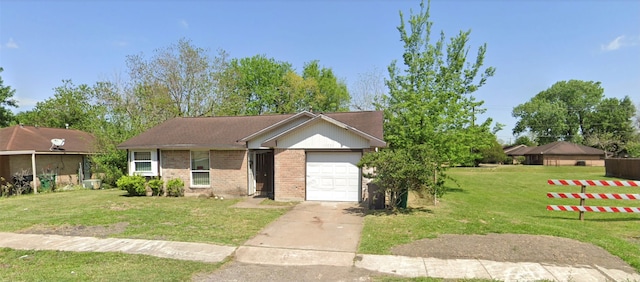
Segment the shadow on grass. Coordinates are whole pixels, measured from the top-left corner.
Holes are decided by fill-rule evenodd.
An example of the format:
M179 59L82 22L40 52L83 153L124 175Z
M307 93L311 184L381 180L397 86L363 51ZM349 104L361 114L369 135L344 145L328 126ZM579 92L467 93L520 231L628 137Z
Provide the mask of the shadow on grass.
M467 192L465 189L457 187L453 188L446 188L446 193L463 193L468 194L468 190Z
M399 209L393 210L389 209L375 210L368 210L367 209L366 214L371 215L399 215L397 214L409 215L421 213L424 213L433 214L433 210L422 207L409 207L405 209Z

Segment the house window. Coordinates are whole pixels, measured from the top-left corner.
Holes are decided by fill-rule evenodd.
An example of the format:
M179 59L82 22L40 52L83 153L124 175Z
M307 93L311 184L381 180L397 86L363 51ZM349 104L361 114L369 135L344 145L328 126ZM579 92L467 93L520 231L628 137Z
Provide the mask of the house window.
M151 172L152 170L152 165L151 152L133 152L133 157L134 171L137 173L144 173Z
M139 151L131 151L129 159L130 160L129 171L129 175L155 176L158 176L158 160L157 151L153 150L145 150Z
M210 168L209 151L191 151L191 186L210 186Z

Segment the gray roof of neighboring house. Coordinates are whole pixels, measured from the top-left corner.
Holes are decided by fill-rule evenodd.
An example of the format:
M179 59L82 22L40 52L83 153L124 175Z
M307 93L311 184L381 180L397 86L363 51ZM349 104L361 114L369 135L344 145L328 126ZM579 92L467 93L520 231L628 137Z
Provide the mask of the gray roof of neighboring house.
M526 155L534 155L538 154L551 155L603 155L606 153L602 150L578 144L568 142L564 141L555 142L540 146L530 148L527 152L523 153Z
M118 145L119 149L146 148L214 148L224 149L245 148L246 144L242 139L272 125L294 116L294 114L284 114L282 115L238 116L179 118L170 119ZM382 125L383 115L381 111L366 111L361 112L327 113L323 115L341 122L379 139L383 139Z
M14 126L0 129L0 152L21 151L51 152L52 144L50 139L65 139L64 145L60 147L64 150L55 150L54 152L90 153L95 151L95 144L96 140L94 136L86 132L70 129L40 127L15 125Z

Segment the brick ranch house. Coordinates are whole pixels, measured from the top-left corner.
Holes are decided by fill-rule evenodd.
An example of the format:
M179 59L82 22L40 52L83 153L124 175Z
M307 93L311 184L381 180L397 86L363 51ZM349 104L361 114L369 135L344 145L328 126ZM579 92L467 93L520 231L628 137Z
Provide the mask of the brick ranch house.
M557 166L573 166L577 165L588 166L604 166L605 152L602 150L578 144L562 141L555 142L535 147L531 147L520 153L526 157L525 164L534 165Z
M128 150L128 173L152 177L160 177L164 180L179 178L185 182L185 195L212 194L227 196L263 195L278 201L363 201L366 184L361 171L356 165L364 153L387 145L383 140L383 115L381 111L354 112L318 114L305 111L297 114L248 116L173 118L120 144L118 148Z
M35 175L32 187L36 188L40 186L37 176L43 173L57 173L56 184L79 184L80 166L83 170L83 180L90 177L90 165L88 157L94 153L95 137L88 133L78 130L59 128L49 128L17 125L0 129L0 176L10 181L15 173L25 170L31 175ZM64 139L63 145L54 145L52 139Z

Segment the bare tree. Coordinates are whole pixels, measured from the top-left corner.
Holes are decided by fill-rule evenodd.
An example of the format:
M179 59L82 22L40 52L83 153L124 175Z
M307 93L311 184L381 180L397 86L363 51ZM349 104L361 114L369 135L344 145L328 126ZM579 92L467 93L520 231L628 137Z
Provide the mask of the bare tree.
M386 94L386 88L382 71L376 67L364 73L358 74L358 79L353 87L351 91L352 95L352 103L351 108L355 110L365 111L366 110L373 110L377 108L376 104L381 102L381 97Z

